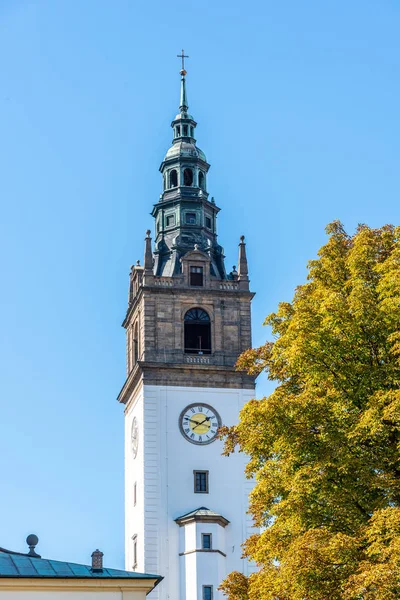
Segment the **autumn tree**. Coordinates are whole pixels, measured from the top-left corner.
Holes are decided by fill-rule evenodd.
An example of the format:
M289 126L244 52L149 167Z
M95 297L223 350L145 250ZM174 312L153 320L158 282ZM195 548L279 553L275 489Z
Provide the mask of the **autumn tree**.
M247 403L241 412L238 426L223 429L226 455L238 449L249 456L247 475L257 480L250 498L250 510L261 533L251 536L244 545L244 555L258 564L259 570L248 578L233 572L220 587L230 600L389 600L400 597L400 227L387 226L377 229L360 226L354 236L349 236L338 221L327 226L328 242L319 252L319 258L309 263L308 282L297 288L292 302L280 304L277 312L268 316L265 323L271 327L275 341L244 353L239 359L238 368L254 374L264 370L277 385L271 396Z

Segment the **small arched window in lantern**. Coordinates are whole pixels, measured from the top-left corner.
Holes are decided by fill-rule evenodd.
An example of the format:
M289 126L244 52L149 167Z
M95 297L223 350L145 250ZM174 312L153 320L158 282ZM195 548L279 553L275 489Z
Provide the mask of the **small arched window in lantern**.
M177 126L176 129L176 137L180 137L180 126Z
M183 136L186 137L188 136L188 127L189 126L185 125L183 127Z
M204 190L205 190L205 176L203 172L201 170L199 173L199 187Z
M177 187L178 183L177 171L174 169L170 171L169 178L170 188L172 188Z
M196 354L211 354L211 323L210 318L207 312L200 308L192 308L184 315L184 349L185 353Z
M192 186L193 182L193 172L190 168L186 168L184 171L184 186Z

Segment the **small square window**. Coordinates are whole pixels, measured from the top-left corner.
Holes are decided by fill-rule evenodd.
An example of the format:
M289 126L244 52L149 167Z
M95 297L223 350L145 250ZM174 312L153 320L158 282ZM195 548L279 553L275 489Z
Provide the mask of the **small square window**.
M188 212L185 216L185 220L186 224L196 224L196 213Z
M203 593L202 600L212 600L213 598L213 586L209 585L205 585L204 587L203 585Z
M210 229L212 228L212 221L210 217L206 216L205 219L205 223L207 228Z
M197 493L209 493L209 485L208 476L209 472L207 471L194 471L194 492Z
M202 549L212 549L212 534L203 533L202 536Z
M166 218L166 225L167 227L174 226L175 224L175 215L168 215Z
M203 267L190 266L190 285L193 286L202 287L203 285Z

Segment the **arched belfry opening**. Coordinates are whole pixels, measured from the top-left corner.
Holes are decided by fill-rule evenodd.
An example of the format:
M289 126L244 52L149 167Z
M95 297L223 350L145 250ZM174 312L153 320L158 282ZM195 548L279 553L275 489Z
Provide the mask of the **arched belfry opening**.
M192 308L185 313L184 320L184 349L185 353L196 354L211 354L211 323L210 318L207 312L200 308Z
M174 169L170 171L169 178L170 188L172 188L177 187L178 183L178 180L177 171Z
M192 186L193 182L193 173L192 169L188 168L187 167L184 171L183 176L184 174L184 186Z
M203 172L201 170L199 173L199 187L204 190L206 189L205 186L205 177Z

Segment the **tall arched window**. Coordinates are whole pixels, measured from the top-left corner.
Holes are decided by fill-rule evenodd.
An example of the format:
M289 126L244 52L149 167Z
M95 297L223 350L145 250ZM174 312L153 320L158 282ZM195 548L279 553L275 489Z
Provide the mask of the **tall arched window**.
M186 168L184 171L184 186L192 186L193 182L193 172L190 168Z
M206 311L200 308L193 308L186 312L184 319L184 349L185 353L196 354L211 354L211 325L210 318Z
M170 188L172 188L177 187L178 183L177 171L174 169L170 171L169 178Z
M203 172L201 171L199 171L199 187L204 190L205 190L205 177Z

